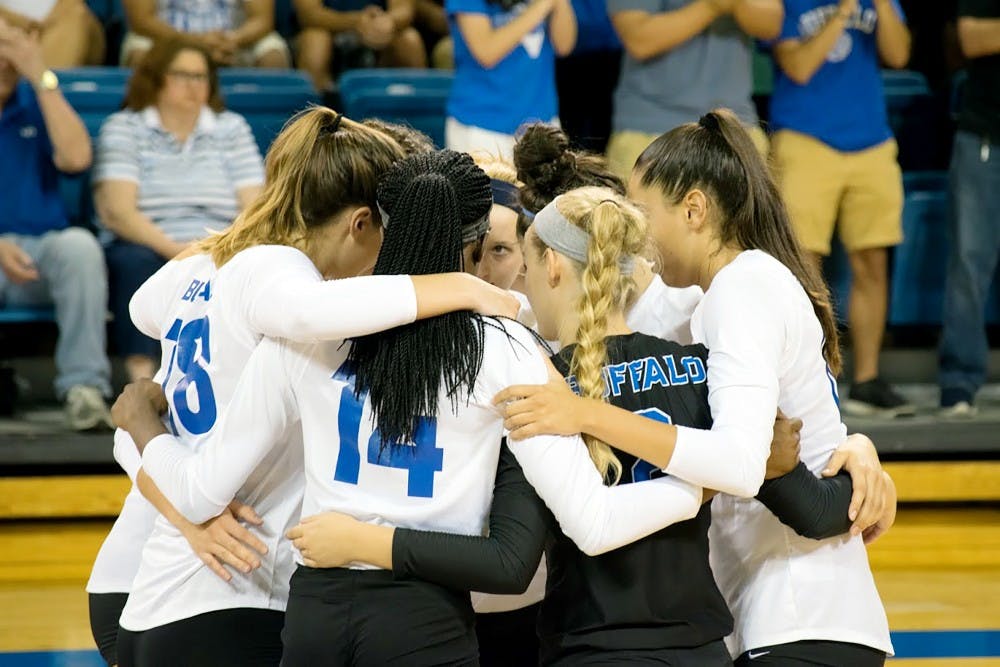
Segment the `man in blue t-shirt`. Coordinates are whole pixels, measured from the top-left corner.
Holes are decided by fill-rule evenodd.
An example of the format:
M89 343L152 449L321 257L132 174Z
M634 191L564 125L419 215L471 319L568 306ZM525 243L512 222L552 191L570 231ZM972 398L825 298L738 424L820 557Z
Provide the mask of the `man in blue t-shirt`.
M984 312L985 301L1000 253L1000 0L958 0L958 35L962 52L968 60L968 77L951 160L951 187L952 203L951 246L947 272L940 360L941 407L945 417L972 417L975 413L974 399L986 376L989 347L985 331Z
M61 94L55 74L45 67L37 38L0 20L0 215L0 301L8 305L54 304L60 333L56 350L56 394L66 405L68 424L76 430L87 430L111 424L105 397L110 396L110 368L105 349L107 300L107 281L103 255L96 239L85 229L70 228L58 193L57 171L78 172L88 169L93 155L85 126Z
M848 414L912 415L915 409L879 377L879 354L885 327L888 296L887 248L902 242L902 180L896 143L889 128L881 79L880 60L890 67L905 67L910 55L910 35L897 0L785 0L785 20L774 49L777 71L771 103L772 156L779 184L801 244L818 257L830 254L832 233L836 227L850 258L852 277L849 317L854 363L850 394L842 406Z

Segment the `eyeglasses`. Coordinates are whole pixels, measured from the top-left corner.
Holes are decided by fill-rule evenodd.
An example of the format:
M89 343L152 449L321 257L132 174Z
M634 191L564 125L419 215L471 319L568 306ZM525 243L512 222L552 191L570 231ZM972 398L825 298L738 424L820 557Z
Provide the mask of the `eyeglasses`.
M166 72L167 76L183 82L202 84L206 84L209 80L209 76L207 73L182 70L170 70Z

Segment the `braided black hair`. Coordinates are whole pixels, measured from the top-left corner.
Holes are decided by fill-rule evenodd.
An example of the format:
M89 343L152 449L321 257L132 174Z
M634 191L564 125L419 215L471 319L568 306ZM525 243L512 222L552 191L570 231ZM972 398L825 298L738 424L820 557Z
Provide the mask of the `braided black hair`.
M354 340L348 361L356 373L356 391L369 393L383 448L388 444L412 442L421 417L436 415L442 382L455 409L463 396L468 400L482 364L484 348L484 320L470 312L458 312L431 318ZM440 150L434 153L413 155L397 163L382 180L378 189L378 204L384 212L385 236L374 270L374 274L433 274L462 270L463 232L487 216L492 204L490 180L467 154Z

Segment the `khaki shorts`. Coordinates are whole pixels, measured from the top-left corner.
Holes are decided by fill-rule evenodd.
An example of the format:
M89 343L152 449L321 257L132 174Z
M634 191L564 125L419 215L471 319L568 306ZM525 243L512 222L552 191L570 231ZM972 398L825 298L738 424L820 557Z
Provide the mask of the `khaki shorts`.
M772 167L795 229L804 248L824 256L830 253L833 231L837 228L841 241L848 252L895 246L903 241L902 224L903 189L901 170L897 161L898 146L893 138L869 149L855 152L841 152L816 139L797 132L782 130L772 136Z
M233 65L240 67L253 67L262 56L270 51L277 50L283 53L287 61L291 63L289 48L282 37L276 31L267 34L251 45L236 52ZM147 51L154 45L150 38L131 32L127 32L122 44L119 63L126 63L128 55L133 51Z
M659 135L630 131L614 132L610 138L606 153L610 169L617 175L627 182L637 159L641 154ZM766 159L769 148L768 136L760 127L748 127L747 130L761 155Z

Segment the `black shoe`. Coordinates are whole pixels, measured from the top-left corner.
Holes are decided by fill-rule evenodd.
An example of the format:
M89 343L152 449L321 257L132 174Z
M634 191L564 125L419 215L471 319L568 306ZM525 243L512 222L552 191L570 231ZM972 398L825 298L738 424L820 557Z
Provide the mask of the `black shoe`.
M879 378L868 381L854 384L850 387L848 399L843 403L843 413L854 416L878 416L892 418L904 416L912 416L916 414L915 406L907 401L901 396L887 383Z

